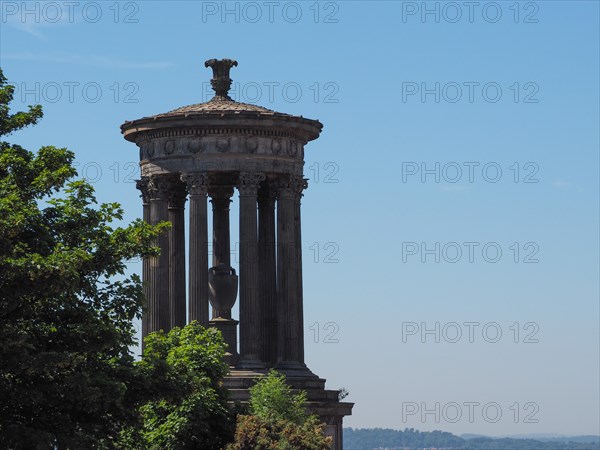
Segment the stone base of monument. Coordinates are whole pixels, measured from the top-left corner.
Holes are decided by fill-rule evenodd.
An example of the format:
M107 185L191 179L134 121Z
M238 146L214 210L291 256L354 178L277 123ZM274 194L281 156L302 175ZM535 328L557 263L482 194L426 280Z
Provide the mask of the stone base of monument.
M237 364L239 359L239 355L236 349L237 333L237 326L239 322L237 320L222 318L220 317L209 320L209 326L217 329L221 332L224 341L227 345L227 348L224 359L230 366Z
M276 369L286 376L286 380L293 389L304 390L307 394L307 406L311 413L318 415L326 425L325 433L333 438L333 450L343 450L342 429L343 417L352 414L353 403L339 401L337 390L326 390L325 385L326 379L320 378L304 366L304 368ZM229 391L231 401L245 403L250 399L249 388L255 384L257 378L266 375L269 369L253 370L241 370L232 366L230 373L224 380L224 385Z

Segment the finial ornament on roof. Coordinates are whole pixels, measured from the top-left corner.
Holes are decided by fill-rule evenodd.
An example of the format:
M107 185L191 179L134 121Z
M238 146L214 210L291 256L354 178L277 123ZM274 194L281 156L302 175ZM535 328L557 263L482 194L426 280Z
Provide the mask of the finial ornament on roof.
M211 85L215 93L215 99L219 97L226 99L231 100L228 94L228 92L231 86L232 80L229 76L230 68L238 65L237 61L230 59L223 59L219 60L215 59L210 59L205 62L205 67L211 67L213 71L213 77L211 80Z

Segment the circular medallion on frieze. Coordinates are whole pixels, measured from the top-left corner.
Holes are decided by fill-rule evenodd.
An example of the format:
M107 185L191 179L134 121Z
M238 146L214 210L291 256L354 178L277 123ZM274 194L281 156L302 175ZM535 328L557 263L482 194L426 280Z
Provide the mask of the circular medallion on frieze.
M251 153L255 153L258 147L258 140L255 136L251 136L247 138L246 137L245 145L246 149Z
M154 156L155 150L155 146L154 142L149 142L145 144L145 152L148 158L150 158Z
M273 153L273 154L278 155L281 151L281 141L278 139L273 139L271 143L271 149Z
M199 139L195 140L192 140L188 142L187 147L188 151L193 154L196 154L204 150L203 149L202 141Z
M227 151L230 145L230 141L229 138L218 138L216 143L218 151L223 152Z
M170 155L174 153L175 147L175 141L171 140L170 140L165 143L164 150L165 154Z
M287 152L289 156L295 157L297 155L298 151L298 145L296 141L289 141Z

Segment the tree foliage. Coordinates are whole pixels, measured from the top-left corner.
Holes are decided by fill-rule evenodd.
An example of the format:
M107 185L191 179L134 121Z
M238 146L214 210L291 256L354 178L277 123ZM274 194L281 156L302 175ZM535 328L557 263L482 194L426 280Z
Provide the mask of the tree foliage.
M0 137L11 133L29 125L34 125L38 120L42 118L42 109L40 105L30 106L28 112L18 112L14 114L10 114L10 109L9 104L13 99L15 87L7 84L7 80L0 68Z
M238 415L235 441L226 448L229 450L330 450L332 443L331 437L324 436L324 424L319 422L317 416L309 416L304 423L300 424L284 420L270 420L252 415Z
M123 442L128 448L146 449L220 449L232 440L235 427L235 414L227 403L227 393L220 380L228 373L228 367L223 358L226 347L220 334L217 329L204 329L196 321L182 328L174 328L169 333L159 332L150 334L146 339L143 357L137 365L147 382L147 388L151 393L149 401L139 407L140 419L138 424L125 432Z
M132 320L141 315L142 301L141 282L137 276L126 276L125 260L138 256L147 256L158 252L151 244L164 226L152 227L138 220L125 227L114 226L124 215L117 203L97 204L93 189L87 182L75 179L74 154L66 149L46 146L34 153L4 140L7 135L28 125L34 125L43 116L40 106L30 107L28 112L8 113L14 90L0 72L0 436L0 446L13 449L60 448L92 448L111 447L124 424L133 422L138 399L135 387L141 383L129 348L136 342Z
M331 448L332 438L324 436L324 424L320 423L316 416L308 414L306 410L306 392L302 391L295 393L287 384L283 375L271 370L266 376L258 380L255 385L250 388L250 415L238 415L235 441L226 448L230 450L265 450L269 449L288 450L327 450Z
M272 369L266 376L258 380L250 389L250 402L249 402L251 414L267 421L273 422L279 420L283 420L290 421L299 425L304 423L308 417L305 406L306 404L306 392L302 391L295 393L287 383L284 375L280 374Z

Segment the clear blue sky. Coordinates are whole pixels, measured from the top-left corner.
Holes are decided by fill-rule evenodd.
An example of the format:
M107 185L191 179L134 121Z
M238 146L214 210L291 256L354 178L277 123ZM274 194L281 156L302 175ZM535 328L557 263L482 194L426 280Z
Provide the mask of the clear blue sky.
M82 174L94 181L100 201L121 201L130 220L141 215L141 202L132 180L136 178L137 147L122 139L118 126L125 121L207 100L210 71L202 66L205 59L228 57L240 61L232 73L236 99L323 121L322 137L306 147L306 175L311 181L303 201L303 229L306 357L309 367L333 388L346 387L356 405L346 426L432 429L493 435L529 433L599 434L599 159L599 9L596 1L486 2L245 2L79 2L29 3L2 1L0 63L10 81L19 87L13 109L40 102L46 116L39 126L15 134L10 139L32 150L50 144L75 150ZM498 328L503 335L494 343Z

